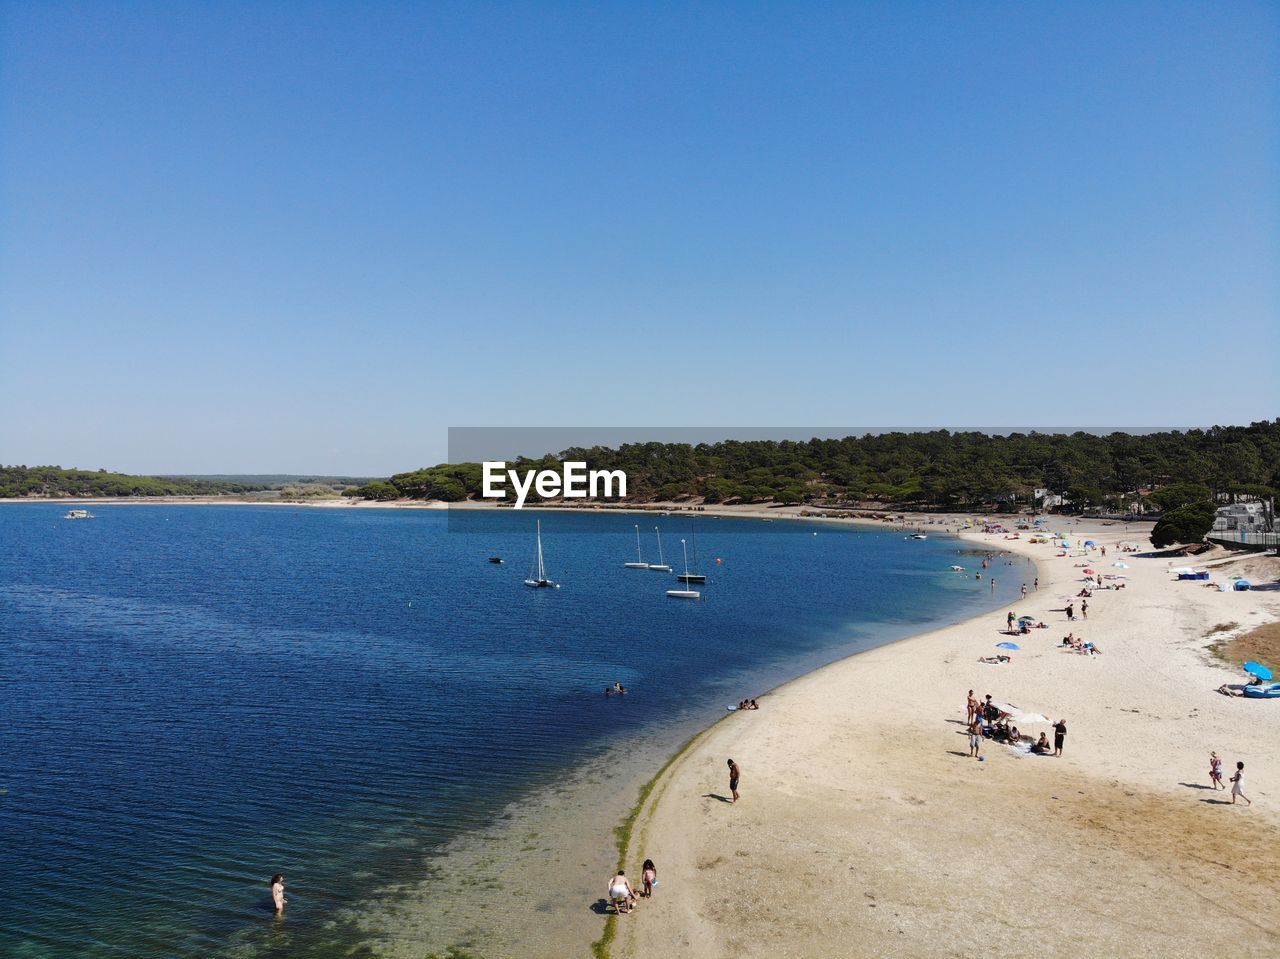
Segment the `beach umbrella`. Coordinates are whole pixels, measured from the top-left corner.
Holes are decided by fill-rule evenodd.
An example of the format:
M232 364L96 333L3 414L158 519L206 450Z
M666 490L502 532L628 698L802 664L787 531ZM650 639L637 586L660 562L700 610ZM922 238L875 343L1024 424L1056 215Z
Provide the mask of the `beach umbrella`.
M1234 583L1233 588L1238 591L1247 591L1251 589L1251 583L1243 578Z
M997 644L997 648L1000 648L1010 650L1021 650L1018 644L1011 642L1002 642Z
M1245 671L1255 676L1260 680L1269 681L1273 679L1273 675L1270 669L1256 662L1249 661L1242 664Z
M1113 568L1120 568L1125 569L1129 568L1129 564L1122 561L1119 561L1113 564Z
M1024 711L1011 704L993 701L992 705L1003 714L1007 715L1019 723L1045 723L1050 720L1040 714Z
M1086 540L1083 545L1089 546L1096 545L1095 541L1091 540Z
M1087 575L1096 575L1096 571L1090 568L1086 568L1082 571Z

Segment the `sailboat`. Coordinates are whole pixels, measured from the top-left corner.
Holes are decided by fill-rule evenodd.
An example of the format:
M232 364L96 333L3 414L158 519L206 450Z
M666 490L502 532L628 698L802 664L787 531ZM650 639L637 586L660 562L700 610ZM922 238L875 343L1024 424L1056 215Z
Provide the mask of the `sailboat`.
M559 588L559 584L552 581L546 577L540 533L540 520L537 520L537 543L535 563L531 567L530 578L525 580L525 585L534 588Z
M701 594L698 590L684 589L674 589L665 591L668 598L701 599ZM688 551L686 542L683 538L681 541L684 552L684 563L685 571L684 578L687 584L689 575L688 568Z
M659 564L650 564L648 568L655 571L666 572L671 572L672 568L664 563L662 551L660 533L659 529L655 525L655 533L657 536L657 540L659 556Z
M650 568L650 564L643 562L641 553L640 534L638 523L635 527L637 547L637 562L624 562L624 568L646 569Z
M676 577L679 582L705 584L707 580L706 574L688 573L687 568L685 573ZM691 536L693 541L694 559L695 569L698 565L698 555L696 541L696 532L691 529Z

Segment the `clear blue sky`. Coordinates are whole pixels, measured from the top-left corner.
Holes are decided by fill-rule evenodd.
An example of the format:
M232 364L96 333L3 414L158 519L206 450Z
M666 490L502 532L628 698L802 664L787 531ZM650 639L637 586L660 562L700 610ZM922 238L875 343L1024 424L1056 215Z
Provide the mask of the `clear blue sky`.
M386 473L444 459L447 425L1204 424L1277 416L1280 397L1280 6L1268 3L492 4L22 3L0 6L0 461L143 471Z

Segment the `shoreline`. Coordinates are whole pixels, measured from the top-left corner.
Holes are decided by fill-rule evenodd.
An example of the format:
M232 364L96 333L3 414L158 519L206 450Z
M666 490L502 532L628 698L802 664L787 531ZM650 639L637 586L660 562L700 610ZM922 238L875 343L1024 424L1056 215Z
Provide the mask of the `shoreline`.
M610 921L599 911L599 872L617 865L619 833L636 813L637 799L655 780L654 770L665 767L729 715L718 702L675 723L629 734L625 741L594 758L574 764L557 783L540 788L507 806L489 828L466 834L431 856L423 879L403 883L355 909L361 927L388 959L442 953L449 948L471 950L480 955L548 959L585 953L585 944L598 939ZM835 650L814 665L793 659L766 667L766 673L749 682L761 700L814 671L862 653ZM930 631L969 619L969 611L955 610L915 627L897 625L888 645L907 641L922 628ZM511 894L527 904L498 912L488 907L492 897L475 897L476 881L499 896ZM540 873L554 877L529 886L527 876ZM887 533L883 523L870 523L870 527ZM995 606L984 598L988 616Z
M842 844L851 850L867 847L867 834L877 835L889 849L903 845L896 829L930 831L932 820L919 821L917 810L931 806L930 797L904 796L901 789L877 785L873 771L869 776L859 773L864 757L852 771L846 755L867 746L864 724L872 729L872 740L906 729L909 739L938 740L950 765L939 770L953 802L993 805L1021 820L1031 807L1046 806L1043 796L1021 797L1016 777L1025 771L1027 780L1021 788L1067 791L1070 785L1078 795L1092 795L1100 789L1119 791L1141 811L1159 808L1161 816L1212 838L1238 841L1244 837L1231 831L1242 824L1200 820L1206 807L1187 796L1186 783L1175 785L1165 775L1168 763L1149 763L1145 769L1107 763L1086 770L1068 753L1060 760L1014 757L1008 748L986 742L987 763L977 764L963 758L967 739L956 735L960 747L945 738L963 723L963 689L945 691L943 703L958 696L959 706L934 713L924 708L925 717L886 718L856 705L888 694L875 681L874 673L888 671L904 682L911 677L928 677L930 661L944 645L969 650L973 659L992 650L964 643L974 632L992 634L995 626L982 615L850 656L796 678L771 692L759 712L746 717L731 713L700 733L672 757L646 786L621 859L634 870L641 858L655 858L665 878L661 897L642 905L633 916L608 918L604 935L594 947L596 955L637 956L662 953L701 957L727 954L762 955L786 943L811 941L815 950L844 927L849 955L957 955L975 950L1018 951L1070 955L1090 946L1113 949L1120 925L1099 924L1096 917L1074 917L1086 925L1101 926L1090 941L1064 928L1060 937L1046 936L1043 925L1019 923L1015 917L995 915L987 922L967 916L948 903L941 909L924 908L908 923L892 929L871 911L881 904L873 901L896 880L909 900L926 873L900 875L878 863L878 854L870 855L877 881L858 886L857 896L839 899L844 905L835 911L849 920L833 920L828 909L813 909L813 899L831 902L813 888L817 880L810 867L788 850L799 842L827 862ZM1268 851L1276 848L1272 842L1256 842L1261 834L1280 839L1280 818L1264 797L1280 794L1280 770L1268 769L1266 759L1280 759L1264 726L1278 718L1258 710L1240 713L1239 707L1247 701L1218 696L1210 685L1203 695L1205 703L1190 712L1236 710L1236 718L1253 726L1251 743L1250 796L1256 801L1243 825L1259 830L1251 844ZM1111 668L1124 657L1108 658L1123 651L1119 638L1098 641L1099 647L1107 647L1099 657L1081 657L1059 652L1035 636L1019 640L1027 652L1016 653L1015 665L962 667L980 698L979 682L992 684L996 699L1008 699L1025 706L1040 701L1000 692L1004 681L1033 666L1020 660L1055 658L1060 662L1075 660L1070 666ZM1041 584L1040 594L1032 593L1024 606L1037 608L1066 589L1068 596L1075 591L1073 557L1057 558L1036 550L1025 540L994 539L977 531L960 534L963 540L982 549L1003 550L1034 559ZM782 821L752 819L750 827L738 827L725 813L739 813L742 807L721 803L723 755L749 756L754 748L769 756L764 769L760 759L744 760L744 789L768 790L771 809ZM963 831L960 836L946 834L916 850L933 869L938 863L962 873L983 859L984 847L967 848ZM1179 561L1164 556L1139 560L1136 554L1112 553L1105 562L1110 573L1114 559L1134 557L1124 574L1135 573L1141 562L1150 564L1139 588L1168 593L1182 588L1182 599L1199 598L1183 584L1168 583L1167 569ZM1138 848L1119 857L1114 867L1127 875L1137 873L1138 851L1150 858L1156 842L1136 828L1130 831ZM1071 874L1082 864L1078 846L1043 839L1044 853L1068 860L1055 871ZM1213 599L1268 596L1247 611L1271 620L1280 619L1280 605L1272 594L1214 594ZM1079 521L1075 529L1109 546L1130 527L1115 529L1094 521ZM1227 916L1257 941L1260 953L1273 950L1278 942L1273 932L1259 938L1259 929L1239 917L1239 910L1227 910ZM1221 681L1237 681L1240 675L1204 656L1192 656L1192 666ZM728 866L735 872L727 882L732 889L752 886L751 872L760 867L760 880L771 888L761 896L731 894L719 872ZM1203 733L1203 740L1217 742L1220 752L1230 757L1231 720ZM1007 787L1017 798L1012 802L991 794L980 778L1010 778ZM1280 856L1273 853L1256 865L1271 880L1260 884L1274 892ZM1256 898L1257 914L1272 929L1280 918L1272 899ZM899 750L879 748L881 743L871 750L877 763L901 765L901 755L894 761L893 753L913 754L907 743ZM859 812L851 817L856 823L839 822L849 806L849 796L871 792L854 800L869 804L876 812ZM1127 590L1094 593L1102 600L1092 605L1113 607L1121 597L1128 602L1138 595ZM859 873L859 865L829 865L831 880L844 887L849 874ZM846 718L859 721L860 735L832 735L829 729ZM1202 927L1205 919L1222 922L1221 905L1189 911ZM1067 881L1096 884L1089 876L1099 860L1085 854L1081 873ZM1080 695L1079 683L1056 679L1063 704ZM1183 781L1203 778L1199 754L1187 758ZM1196 902L1203 901L1204 892L1184 889L1165 872L1157 877ZM1006 870L1019 850L988 836L1000 849L1001 868ZM1212 562L1234 566L1250 562L1249 558L1217 551ZM860 954L853 944L873 938L886 942L886 948ZM1138 950L1130 954L1153 954L1151 940L1138 937L1124 948ZM1097 610L1094 625L1078 621L1075 625L1088 638L1101 633ZM952 939L957 923L973 938L961 948ZM837 751L802 742L817 729L817 739L828 747L836 740L843 748ZM928 777L922 782L911 781L912 792L926 792L932 786ZM796 779L825 795L811 799L807 789L796 791ZM1045 632L1055 641L1065 629L1057 621ZM1129 822L1135 810L1113 810L1115 817ZM1190 953L1200 949L1190 945L1196 936L1180 933ZM1170 954L1168 939L1154 948L1156 953ZM1165 850L1174 866L1181 868L1176 850ZM749 897L754 908L744 911L736 900ZM1201 650L1210 643L1202 628L1198 640ZM989 834L988 823L973 824L979 834ZM799 881L780 890L780 876ZM1034 828L1022 840L1038 845ZM1158 617L1167 620L1170 611L1161 605ZM1264 620L1251 617L1241 631ZM1039 809L1047 820L1058 810ZM1158 911L1162 900L1158 897L1148 908ZM1071 747L1084 737L1068 736ZM797 755L807 756L812 765L796 760ZM733 862L725 858L734 845L747 847L732 849ZM1233 881L1244 879L1238 866ZM1141 717L1143 710L1134 705L1131 711ZM794 710L805 713L798 718L789 714ZM754 856L767 860L757 867ZM965 849L957 858L955 845ZM897 824L886 830L886 819ZM1073 831L1083 828L1073 819ZM950 657L965 655L951 649ZM948 667L955 659L943 656ZM1252 955L1248 943L1241 951ZM821 954L802 950L797 955ZM1087 845L1094 856L1103 854ZM1059 803L1057 795L1047 805ZM1042 725L1027 731L1048 729Z

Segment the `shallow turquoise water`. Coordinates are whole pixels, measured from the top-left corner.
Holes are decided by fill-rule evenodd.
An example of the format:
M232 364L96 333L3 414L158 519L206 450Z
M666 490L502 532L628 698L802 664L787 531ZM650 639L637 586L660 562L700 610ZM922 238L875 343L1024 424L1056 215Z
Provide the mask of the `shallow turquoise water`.
M360 934L331 919L366 891L359 875L412 876L441 843L488 822L497 808L622 738L661 724L711 722L742 695L826 661L1012 600L1026 571L996 567L999 591L949 571L958 543L936 534L923 543L886 531L735 520L696 519L700 565L710 576L701 604L667 599L674 575L621 568L635 553L631 517L540 512L549 572L562 590L525 589L534 513L311 509L268 507L99 506L96 520L68 523L51 503L0 507L0 667L7 687L0 715L0 956L204 957L235 941L259 956L359 955ZM265 881L277 869L290 878L289 943L273 938ZM679 568L679 538L691 539L690 520L673 516L646 520L663 526L668 562ZM601 695L615 679L632 689L625 699Z

